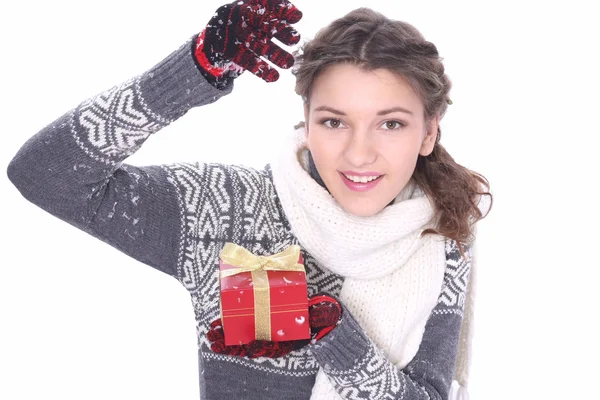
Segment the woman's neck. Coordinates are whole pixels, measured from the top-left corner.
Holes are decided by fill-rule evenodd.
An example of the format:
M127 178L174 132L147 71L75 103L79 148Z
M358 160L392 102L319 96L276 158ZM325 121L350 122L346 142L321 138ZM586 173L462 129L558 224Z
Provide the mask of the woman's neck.
M324 188L331 194L327 187L326 186L319 173L314 162L314 160L310 151L307 151L308 157L308 172L311 177L321 186Z

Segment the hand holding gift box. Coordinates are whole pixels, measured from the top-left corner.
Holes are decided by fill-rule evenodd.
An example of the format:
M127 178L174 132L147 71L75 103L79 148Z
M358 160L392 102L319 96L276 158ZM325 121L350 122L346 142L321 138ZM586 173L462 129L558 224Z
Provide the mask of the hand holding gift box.
M311 334L311 339L275 342L263 340L254 340L247 344L225 346L222 322L220 318L212 322L210 330L206 333L210 343L210 349L216 353L250 358L263 357L275 358L284 356L291 352L302 348L310 343L315 343L329 333L340 322L342 314L342 308L339 302L334 298L326 294L321 293L314 296L309 299L309 318Z
M296 245L291 246L282 252L271 256L258 256L238 245L227 243L221 252L220 269L221 303L221 318L226 346L247 344L255 340L278 342L310 338L310 332L306 278L300 247Z

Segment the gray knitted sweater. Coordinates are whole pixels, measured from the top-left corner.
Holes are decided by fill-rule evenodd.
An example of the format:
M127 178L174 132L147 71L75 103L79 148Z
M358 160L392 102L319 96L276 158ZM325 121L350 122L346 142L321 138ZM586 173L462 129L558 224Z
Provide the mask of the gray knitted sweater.
M218 91L204 80L193 61L192 42L189 41L147 72L85 101L41 130L23 145L8 166L8 176L25 198L55 216L107 243L132 257L177 279L191 295L197 325L200 393L202 399L309 399L319 366L328 364L327 374L343 399L446 399L453 375L463 310L463 300L471 264L459 254L455 241L446 240L447 268L437 307L432 310L418 353L404 370L397 369L374 344L345 307L335 335L327 335L320 342L276 359L231 357L212 352L205 335L212 321L219 317L218 256L225 242L235 242L257 254L270 255L299 242L292 233L275 192L269 164L262 170L232 165L197 163L178 163L158 166L138 167L122 162L142 145L149 136L182 116L192 108L215 102L232 91L233 85ZM309 296L323 291L337 297L344 279L322 267L304 250Z

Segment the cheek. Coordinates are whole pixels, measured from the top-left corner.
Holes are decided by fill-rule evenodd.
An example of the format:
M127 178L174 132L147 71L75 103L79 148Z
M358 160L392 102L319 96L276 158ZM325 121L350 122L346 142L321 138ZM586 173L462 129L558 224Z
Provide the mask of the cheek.
M309 135L307 137L307 147L311 152L316 164L324 165L332 162L332 160L336 158L339 150L336 142L327 137L327 132L320 132L319 128L311 130Z
M420 146L420 142L416 139L410 138L410 140L405 140L395 143L387 143L387 145L380 147L380 153L384 158L391 169L391 170L401 174L412 174L419 154Z
M399 175L404 176L409 176L413 173L415 168L418 155L411 153L412 154L407 154L402 157L397 157L396 160L392 166L393 170Z

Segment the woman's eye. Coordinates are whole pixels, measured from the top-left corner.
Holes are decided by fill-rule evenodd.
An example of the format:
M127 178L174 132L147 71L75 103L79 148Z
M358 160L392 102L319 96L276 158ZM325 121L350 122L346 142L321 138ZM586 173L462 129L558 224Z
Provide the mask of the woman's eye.
M327 128L336 129L340 127L341 123L341 121L336 119L330 119L323 121L323 122Z
M393 130L401 128L404 125L398 121L386 121L384 124L385 128L389 130Z

